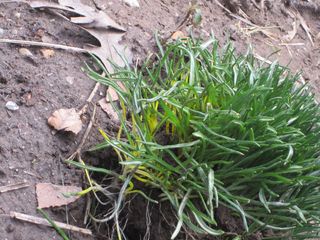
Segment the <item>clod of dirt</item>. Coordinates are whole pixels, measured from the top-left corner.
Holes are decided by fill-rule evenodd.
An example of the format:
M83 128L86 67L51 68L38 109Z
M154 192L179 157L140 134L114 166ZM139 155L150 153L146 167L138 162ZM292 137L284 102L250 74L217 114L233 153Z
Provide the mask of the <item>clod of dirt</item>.
M40 51L44 58L48 59L54 56L55 53L54 50L50 49L41 49Z
M69 109L60 109L55 111L48 119L48 124L58 130L70 131L76 134L77 134L81 131L82 127L82 122L80 118L80 113L78 112L73 108Z
M0 84L7 84L8 80L7 81L6 77L3 76L1 72L0 73Z
M80 196L74 194L83 190L79 187L75 186L64 186L54 185L50 183L38 183L36 186L36 191L38 203L38 208L47 208L52 207L63 206L73 202L77 200Z
M19 51L20 54L25 57L32 57L33 55L30 50L29 50L26 48L20 48Z

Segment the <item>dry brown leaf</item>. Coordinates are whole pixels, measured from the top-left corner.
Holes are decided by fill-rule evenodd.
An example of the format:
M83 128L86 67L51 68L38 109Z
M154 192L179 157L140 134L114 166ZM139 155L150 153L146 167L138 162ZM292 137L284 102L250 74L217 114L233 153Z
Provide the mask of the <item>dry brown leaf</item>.
M44 58L48 59L54 56L55 52L54 50L50 49L40 49L40 51L44 57Z
M119 100L119 97L117 93L113 88L109 86L107 90L106 97L106 102L116 101Z
M82 122L80 118L80 113L79 113L73 108L69 109L60 109L55 111L48 119L48 124L58 130L70 131L76 134L80 132L82 128Z
M59 4L50 2L40 1L31 1L30 6L34 8L47 8L67 11L76 15L73 17L68 17L60 12L56 12L56 14L71 22L75 23L94 37L100 42L100 46L86 45L85 49L94 54L100 59L109 72L113 72L113 68L109 61L110 61L123 66L122 58L118 54L125 55L129 62L131 57L129 51L119 44L125 31L126 30L110 18L107 14L102 11L97 11L89 6L83 4L78 0L58 0Z
M98 102L104 112L106 112L111 120L115 122L119 122L120 121L117 113L114 109L111 103L106 101L106 100L104 97L102 100L101 98ZM115 104L117 103L112 103Z
M51 2L45 1L32 1L29 3L32 8L49 8L62 10L70 12L81 16L73 17L69 18L62 14L60 15L65 17L64 18L68 19L72 22L76 23L79 21L80 24L86 25L86 28L103 28L107 30L111 28L116 29L120 31L125 31L125 29L123 28L109 17L107 14L102 11L97 11L89 6L84 4L82 4L80 0L59 0L58 3ZM82 24L80 20L76 19L87 19Z
M36 190L38 205L39 208L47 208L52 207L63 206L73 202L77 200L80 196L71 196L72 193L76 193L81 191L83 190L79 187L75 186L66 186L54 185L50 183L38 183L36 186Z
M177 31L175 32L171 35L171 39L173 40L177 40L182 38L186 38L185 34L181 31Z

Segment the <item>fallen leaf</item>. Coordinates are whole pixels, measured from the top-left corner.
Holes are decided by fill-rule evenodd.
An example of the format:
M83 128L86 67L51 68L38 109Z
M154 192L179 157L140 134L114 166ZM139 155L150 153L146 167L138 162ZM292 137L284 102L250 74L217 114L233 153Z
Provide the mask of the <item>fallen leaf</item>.
M66 186L54 185L50 183L40 183L36 184L36 192L38 204L38 208L47 208L52 207L63 206L73 202L77 200L80 196L74 195L73 194L81 191L83 190L79 187L75 186Z
M55 111L48 119L48 124L58 130L70 131L76 134L80 132L82 128L82 122L80 118L80 113L79 113L73 108L69 109L60 109Z
M107 90L106 97L106 102L116 101L119 100L119 97L117 93L113 88L109 86Z
M22 56L28 57L32 57L33 55L30 50L29 50L26 48L21 48L20 47L19 52Z
M186 38L185 34L181 31L177 31L175 32L171 35L171 39L173 40L177 40L182 38Z
M52 55L53 57L55 53L54 50L50 49L41 49L40 51L44 57L44 58L48 59L52 57Z
M130 52L119 43L120 42L125 31L126 30L110 18L107 14L102 11L97 11L89 6L81 3L80 0L59 0L58 3L39 1L33 1L29 3L32 8L49 8L53 10L56 9L67 11L74 14L74 17L70 17L60 12L55 11L56 14L69 21L79 26L98 40L101 46L98 46L87 44L84 48L88 51L97 56L101 61L109 72L113 72L113 68L110 61L122 66L124 65L121 55L125 56L130 63L131 56Z
M106 112L108 116L112 121L116 122L120 122L117 112L115 111L111 103L106 101L106 100L104 97L102 100L101 98L98 102L104 112ZM115 101L113 104L117 104Z

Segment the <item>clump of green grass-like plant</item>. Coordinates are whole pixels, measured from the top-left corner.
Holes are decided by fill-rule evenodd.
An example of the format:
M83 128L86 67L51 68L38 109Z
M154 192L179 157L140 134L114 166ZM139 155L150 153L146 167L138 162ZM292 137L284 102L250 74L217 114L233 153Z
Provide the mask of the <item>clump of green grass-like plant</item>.
M320 143L320 114L319 107L305 87L297 83L298 76L292 76L286 68L277 64L265 65L258 61L249 53L245 55L236 55L230 43L220 50L217 41L213 39L202 44L192 40L184 42L180 41L167 45L164 50L160 45L160 54L155 62L147 61L142 69L122 68L115 67L115 73L103 77L90 70L89 75L94 79L116 90L120 98L121 108L116 108L122 123L117 137L105 136L106 141L96 148L111 147L118 153L119 163L123 166L120 174L123 180L130 172L134 171L133 178L149 187L160 189L162 193L157 201L169 201L177 212L178 222L172 238L178 234L183 223L193 231L214 235L222 235L226 233L218 226L215 211L220 205L230 209L233 214L241 218L244 232L250 233L263 229L272 229L275 236L283 236L303 239L318 236L320 216L320 161L319 157ZM125 194L142 191L131 187ZM126 90L118 86L117 81L121 81Z

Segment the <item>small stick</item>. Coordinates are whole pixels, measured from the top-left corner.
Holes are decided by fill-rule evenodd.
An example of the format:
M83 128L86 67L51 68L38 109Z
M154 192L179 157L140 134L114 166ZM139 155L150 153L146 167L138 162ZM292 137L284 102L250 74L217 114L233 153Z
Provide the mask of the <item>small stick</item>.
M23 221L24 221L36 224L41 225L52 227L52 226L46 219L29 215L11 211L10 213L10 217ZM88 229L83 228L79 228L79 227L67 224L61 222L53 221L59 228L72 231L77 232L88 235L92 235L92 231Z
M81 48L73 47L65 45L48 43L33 41L20 40L10 39L0 39L0 43L7 43L12 44L27 45L32 46L45 47L59 49L76 52L81 53L88 53L90 52L86 50Z
M0 189L0 193L2 193L15 190L28 187L31 186L27 183L21 182L23 183L12 184L4 186L1 186Z
M88 98L86 101L86 103L82 108L80 111L81 114L83 114L87 112L88 104L91 103L93 98L98 90L100 86L100 84L98 81L95 85Z

